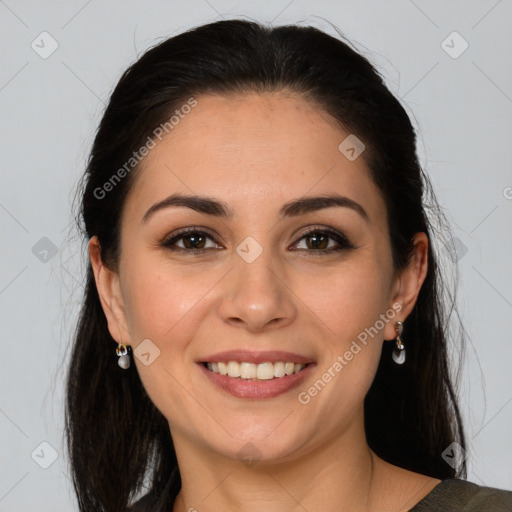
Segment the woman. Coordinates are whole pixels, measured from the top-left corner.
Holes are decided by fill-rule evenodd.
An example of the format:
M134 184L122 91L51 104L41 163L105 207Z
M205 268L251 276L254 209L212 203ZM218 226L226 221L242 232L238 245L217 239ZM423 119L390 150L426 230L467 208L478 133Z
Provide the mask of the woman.
M169 39L151 49L124 73L111 97L95 139L82 190L81 212L90 256L85 297L76 334L67 387L66 429L79 510L136 511L335 511L512 510L512 493L466 482L464 432L448 368L445 328L450 317L441 301L442 288L427 215L429 184L417 161L414 131L407 115L370 63L346 44L313 28L292 26L272 28L233 19L206 25ZM149 492L133 506L149 484Z

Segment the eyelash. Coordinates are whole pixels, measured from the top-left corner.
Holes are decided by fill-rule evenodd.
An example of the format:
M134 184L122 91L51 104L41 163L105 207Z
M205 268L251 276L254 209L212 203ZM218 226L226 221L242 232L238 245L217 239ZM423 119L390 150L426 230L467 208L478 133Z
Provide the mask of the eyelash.
M315 235L326 235L337 242L339 246L334 248L318 250L312 249L294 249L298 251L305 251L319 255L327 254L355 248L355 246L342 234L331 229L315 227L305 232L301 236L293 245L296 245L305 238ZM160 245L171 251L185 252L189 254L200 255L212 250L212 248L202 249L192 249L177 247L172 247L176 242L191 235L196 235L205 236L217 243L214 239L212 235L198 228L190 227L182 230L171 237L163 240Z

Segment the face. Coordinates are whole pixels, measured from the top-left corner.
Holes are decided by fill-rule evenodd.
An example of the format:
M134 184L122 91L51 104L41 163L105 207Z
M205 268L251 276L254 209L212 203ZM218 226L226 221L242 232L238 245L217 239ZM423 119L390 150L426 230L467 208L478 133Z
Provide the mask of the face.
M384 339L395 338L394 323L405 318L411 297L402 294L408 289L393 270L385 205L381 194L372 181L364 158L349 159L337 148L347 136L325 112L296 94L279 93L197 97L197 105L145 158L124 206L121 229L121 248L118 272L111 275L110 298L106 311L112 336L146 355L133 357L144 386L157 408L166 416L174 439L184 439L211 452L235 459L252 443L265 461L291 460L328 442L361 420L364 397L374 378ZM215 201L190 203L165 200L178 195ZM337 196L338 202L311 201L317 197Z

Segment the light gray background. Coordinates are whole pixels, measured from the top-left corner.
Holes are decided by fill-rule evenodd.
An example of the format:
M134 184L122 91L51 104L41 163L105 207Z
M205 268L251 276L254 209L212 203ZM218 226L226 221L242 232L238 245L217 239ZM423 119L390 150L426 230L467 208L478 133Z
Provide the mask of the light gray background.
M510 319L512 311L511 233L512 181L509 148L512 133L511 0L454 1L330 1L280 0L260 2L227 0L80 2L0 0L0 23L2 66L0 73L1 153L0 223L2 229L0 291L2 329L0 419L1 435L0 512L76 510L63 441L63 380L66 351L81 295L84 251L70 230L72 196L106 100L123 70L150 44L196 25L224 18L243 16L276 24L305 22L334 33L327 20L333 23L379 67L392 91L401 98L420 130L420 155L455 231L461 277L460 308L470 337L462 379L461 400L469 444L469 480L486 485L512 489L512 392ZM45 30L59 43L56 51L44 60L30 45ZM452 58L441 45L451 32L457 31L470 45L458 58ZM457 53L463 41L451 38L445 42ZM40 467L51 463L54 449L58 458L46 469Z

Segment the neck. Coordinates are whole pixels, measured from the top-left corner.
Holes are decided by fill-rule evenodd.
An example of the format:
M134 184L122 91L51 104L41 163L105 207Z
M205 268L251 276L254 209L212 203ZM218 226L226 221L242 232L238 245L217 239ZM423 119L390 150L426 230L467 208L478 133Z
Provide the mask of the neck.
M205 448L199 448L187 439L173 433L182 481L182 487L172 512L200 511L206 512L219 510L253 512L264 510L277 510L284 512L303 510L320 510L330 512L369 510L374 495L380 495L377 483L379 460L368 446L364 434L362 413L343 434L335 436L309 450L301 449L301 456L282 462L260 460L252 466L244 465L241 461L206 453Z

